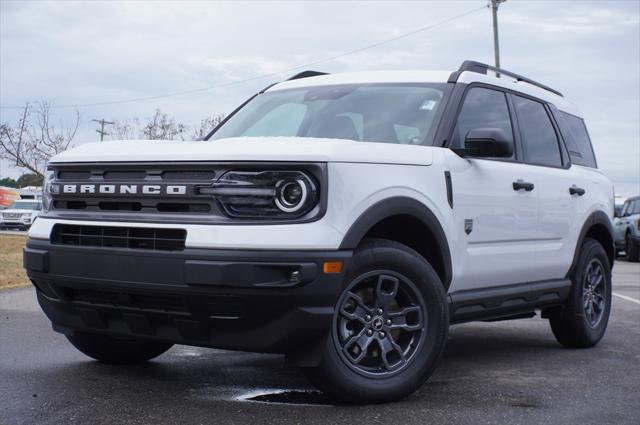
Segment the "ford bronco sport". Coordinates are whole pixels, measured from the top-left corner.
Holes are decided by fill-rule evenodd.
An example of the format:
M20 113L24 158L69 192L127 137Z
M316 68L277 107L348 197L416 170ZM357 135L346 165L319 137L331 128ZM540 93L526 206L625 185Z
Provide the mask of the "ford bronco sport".
M137 363L156 357L176 344L283 354L329 396L349 402L381 402L408 396L428 379L442 354L450 324L479 320L506 320L540 315L549 320L553 334L566 347L593 347L604 335L611 309L611 270L614 259L612 224L614 197L612 184L598 169L586 127L578 111L558 92L525 77L469 60L453 73L411 71L329 74L307 71L262 90L229 115L203 142L130 141L85 144L54 157L48 167L44 211L31 228L23 259L41 306L57 332L63 333L78 350L105 363Z

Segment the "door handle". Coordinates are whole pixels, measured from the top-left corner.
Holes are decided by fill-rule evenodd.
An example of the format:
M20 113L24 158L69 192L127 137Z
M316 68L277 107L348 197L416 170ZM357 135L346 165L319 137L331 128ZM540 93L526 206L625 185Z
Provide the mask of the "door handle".
M521 179L519 179L515 182L513 182L513 190L514 190L518 191L523 189L528 192L533 190L534 188L534 184L532 183L526 182Z
M585 194L586 190L575 185L572 185L569 189L570 196L571 195L576 195L581 196Z

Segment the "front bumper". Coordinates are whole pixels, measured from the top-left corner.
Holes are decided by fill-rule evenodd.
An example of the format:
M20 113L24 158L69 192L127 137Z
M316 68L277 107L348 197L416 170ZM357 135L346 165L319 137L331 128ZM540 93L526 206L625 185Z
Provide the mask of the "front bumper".
M179 252L53 245L48 241L29 238L24 251L24 264L29 277L37 288L37 299L56 331L68 334L78 331L165 341L182 344L258 352L293 353L325 336L330 327L334 306L341 289L344 273L349 265L352 251L249 251L188 248ZM323 274L323 261L341 260L345 263L341 274ZM291 272L297 271L298 281L291 281Z
M16 228L25 230L29 229L32 223L30 219L28 220L14 221L10 221L6 220L0 221L0 229L14 229Z

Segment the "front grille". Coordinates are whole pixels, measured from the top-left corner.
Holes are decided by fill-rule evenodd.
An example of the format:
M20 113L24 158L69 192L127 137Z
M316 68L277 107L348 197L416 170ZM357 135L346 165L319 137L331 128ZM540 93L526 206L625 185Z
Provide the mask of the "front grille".
M112 164L95 165L90 167L83 165L64 165L57 167L52 183L58 187L57 192L53 193L52 211L56 213L92 216L98 213L136 216L161 214L165 216L180 214L199 216L220 214L217 202L211 195L200 193L200 188L212 186L216 178L226 170L225 164L189 165L176 163L174 164L149 164L142 167L138 165Z
M89 246L96 247L139 249L169 251L179 251L185 248L186 231L181 229L139 228L97 226L88 226L57 224L53 228L51 235L51 243L58 245Z
M2 215L3 219L19 219L22 217L22 213L11 213L4 212Z

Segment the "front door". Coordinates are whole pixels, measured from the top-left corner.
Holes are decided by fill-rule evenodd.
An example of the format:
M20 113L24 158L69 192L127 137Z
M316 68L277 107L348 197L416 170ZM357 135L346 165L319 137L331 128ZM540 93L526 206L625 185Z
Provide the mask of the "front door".
M450 170L454 196L453 212L457 237L454 261L457 272L451 289L455 291L518 283L537 279L535 260L536 243L538 236L538 193L535 189L537 182L529 167L518 161L521 154L518 150L507 96L503 91L480 87L472 87L467 90L449 146L453 148L463 147L466 134L473 128L500 128L512 135L514 153L510 159L472 159L449 155L448 165Z

